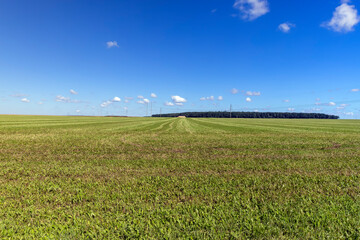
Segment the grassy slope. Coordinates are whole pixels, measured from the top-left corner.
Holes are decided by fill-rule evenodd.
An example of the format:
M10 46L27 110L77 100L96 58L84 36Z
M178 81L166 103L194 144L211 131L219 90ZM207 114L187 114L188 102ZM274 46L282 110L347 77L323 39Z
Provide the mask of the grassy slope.
M286 239L297 238L360 239L360 122L340 120L180 119L63 117L15 116L0 116L0 238L53 238L57 239L102 238L183 238Z

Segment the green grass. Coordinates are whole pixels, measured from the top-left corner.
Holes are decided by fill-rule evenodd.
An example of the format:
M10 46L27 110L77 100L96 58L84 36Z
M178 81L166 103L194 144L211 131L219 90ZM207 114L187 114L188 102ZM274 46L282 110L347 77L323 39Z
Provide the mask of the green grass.
M103 239L132 238L155 239L360 239L360 121L350 120L211 119L177 119L24 116L0 116L0 239Z

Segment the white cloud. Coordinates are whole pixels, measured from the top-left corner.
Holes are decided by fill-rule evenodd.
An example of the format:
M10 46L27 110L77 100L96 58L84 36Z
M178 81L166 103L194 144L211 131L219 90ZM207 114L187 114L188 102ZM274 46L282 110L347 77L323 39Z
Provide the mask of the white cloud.
M114 97L112 101L115 102L121 102L121 99L118 97Z
M99 105L104 108L107 107L112 104L116 102L121 102L121 99L118 97L114 97L113 99L105 101Z
M349 104L348 104L339 104L341 105L335 108L339 110L345 109L348 105L349 107Z
M315 105L320 106L336 106L336 103L335 102L331 102L327 103L316 102Z
M206 99L212 101L215 99L214 96L209 96L211 97L207 97Z
M245 95L250 96L259 96L262 94L259 92L255 92L247 91L245 94Z
M151 97L153 98L157 98L157 95L155 93L151 93Z
M253 100L249 97L247 97L246 100L247 102L251 102Z
M145 102L141 100L140 100L136 102L140 104L145 104Z
M117 47L119 47L117 42L115 41L109 41L106 43L108 48Z
M295 108L288 108L288 111L295 111Z
M150 103L150 100L145 98L144 100L143 98L143 102L146 103Z
M278 29L283 32L285 33L289 33L292 27L293 29L295 26L296 25L288 22L285 23L283 23L278 26Z
M101 104L99 105L104 108L107 107L113 103L112 101L106 101Z
M222 95L221 97L220 95L218 98L219 101L222 101L223 99Z
M179 96L173 96L171 97L174 103L184 103L188 101L186 99Z
M70 97L65 97L61 95L57 95L59 96L56 96L55 101L57 102L72 103L80 103L81 101L74 99L68 98Z
M203 97L199 99L202 101L206 101L204 100L213 101L215 100L215 97L214 96L210 96L208 97Z
M239 10L241 14L243 19L251 21L269 12L269 5L267 0L236 0L233 6L234 8Z
M345 112L344 114L348 116L354 116L354 113L352 112Z
M125 97L126 100L133 100L133 97Z
M354 5L351 5L347 4L351 1L342 1L342 4L336 8L334 12L333 11L333 16L331 20L320 25L334 31L339 32L345 33L350 32L354 30L354 26L358 24L360 20L357 10Z
M24 94L13 94L9 96L13 97L20 98L28 97L30 95Z
M136 98L140 99L144 99L144 96L140 95Z
M164 105L167 106L174 106L174 103L170 102L165 102Z
M54 99L58 102L70 102L70 98L65 97L60 95L56 96L56 99Z
M352 89L351 92L359 92L360 90L360 89Z
M70 89L70 93L74 95L77 95L79 93L75 91L76 90Z
M234 88L231 90L232 95L233 94L237 94L238 93L238 89Z
M129 103L129 100L125 99L124 101L125 103Z
M76 113L80 113L81 111L80 110L76 110Z
M29 103L30 101L30 100L26 98L22 98L21 101L22 102Z

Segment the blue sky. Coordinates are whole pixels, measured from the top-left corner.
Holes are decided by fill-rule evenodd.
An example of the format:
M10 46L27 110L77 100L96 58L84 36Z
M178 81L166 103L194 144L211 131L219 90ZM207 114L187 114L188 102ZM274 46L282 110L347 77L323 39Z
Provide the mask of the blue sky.
M150 1L140 0L123 1L99 0L13 0L0 2L0 114L98 115L110 114L140 116L151 113L207 110L228 110L231 103L234 110L243 111L274 111L319 112L339 115L343 118L360 118L360 53L359 0L350 1L326 0L311 1L249 0L154 0Z

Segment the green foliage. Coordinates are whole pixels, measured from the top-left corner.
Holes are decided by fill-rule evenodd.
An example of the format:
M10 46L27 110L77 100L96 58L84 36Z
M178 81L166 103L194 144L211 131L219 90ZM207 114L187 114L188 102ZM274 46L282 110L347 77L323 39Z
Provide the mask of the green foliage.
M305 113L283 112L228 112L185 112L181 113L157 114L151 116L153 117L176 117L183 116L193 118L273 118L294 119L339 119L339 116L325 114L319 113Z
M360 239L360 121L350 120L221 119L129 118L19 116L0 116L0 239L213 239Z

